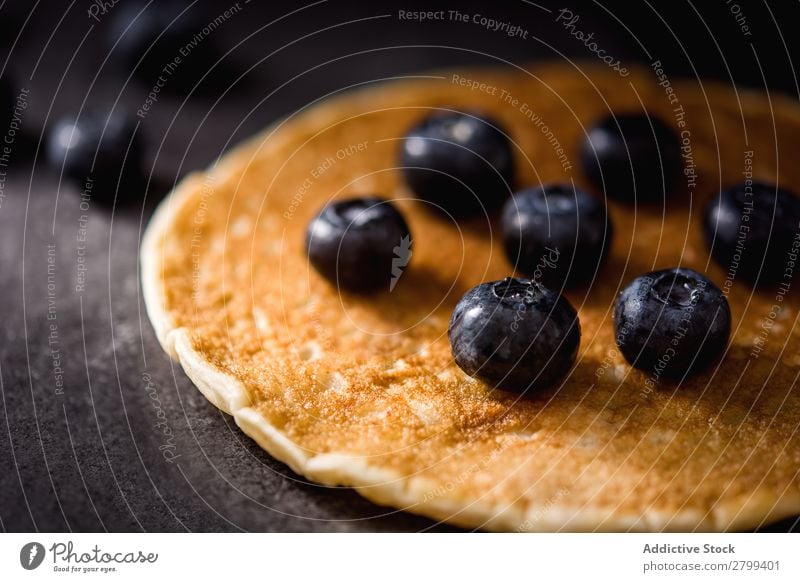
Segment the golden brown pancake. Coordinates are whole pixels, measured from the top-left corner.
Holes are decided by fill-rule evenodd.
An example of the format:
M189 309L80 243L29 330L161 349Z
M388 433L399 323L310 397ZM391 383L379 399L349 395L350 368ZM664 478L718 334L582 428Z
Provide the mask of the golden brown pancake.
M204 173L191 175L163 202L148 229L142 251L143 282L148 312L163 346L213 404L234 417L238 425L263 448L301 474L319 483L351 486L373 501L463 526L499 530L722 530L750 528L800 512L800 394L795 387L800 366L800 332L796 294L777 300L775 290L753 292L710 261L699 223L703 204L722 186L742 181L750 158L753 177L800 191L800 107L786 97L733 90L714 83L670 80L673 93L667 93L650 70L637 70L625 79L605 68L558 66L442 73L438 79L405 80L343 94L295 114L237 148ZM610 259L591 287L566 292L581 317L582 338L577 363L563 384L524 397L495 389L468 377L454 364L446 334L454 303L472 286L511 275L495 222L487 216L457 223L430 211L405 188L396 166L399 141L411 125L436 108L480 110L502 122L515 142L520 187L570 178L588 189L579 164L578 147L587 127L610 112L650 111L672 124L687 140L686 174L668 208L608 204L616 229ZM681 385L647 385L649 374L631 368L616 348L611 314L616 294L640 273L680 265L704 272L729 295L733 319L732 341L723 359ZM342 293L310 268L304 253L304 232L309 219L329 200L371 193L396 200L413 233L413 257L394 290L363 297ZM480 88L459 79L486 83Z

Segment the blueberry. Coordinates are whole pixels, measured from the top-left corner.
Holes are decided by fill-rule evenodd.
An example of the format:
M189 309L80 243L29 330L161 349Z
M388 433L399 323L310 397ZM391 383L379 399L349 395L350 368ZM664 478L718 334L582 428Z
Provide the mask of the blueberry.
M507 278L500 281L485 283L474 287L463 296L454 309L449 326L448 334L455 361L466 373L499 388L519 392L550 386L563 377L575 360L580 340L580 327L576 311L566 299L538 283L527 279Z
M726 348L730 334L731 318L728 302L720 290L704 276L690 269L676 268L653 272L639 277L621 292L615 305L614 318L617 345L628 362L635 367L651 374L656 378L680 379L703 369Z
M435 205L456 216L462 216L498 208L507 197L513 185L514 165L511 144L497 122L474 113L441 112L431 115L412 128L402 143L400 162L405 180L416 196Z
M505 203L502 215L502 228L505 251L509 260L520 271L552 288L558 289L591 281L608 252L612 235L611 223L604 206L598 199L569 184L558 183L527 189L517 193Z
M756 182L751 185L741 184L722 191L707 206L704 217L704 235L713 257L732 276L740 277L751 284L771 284L780 281L784 274L789 253L793 251L795 238L800 235L800 198L788 191L774 186Z
M372 196L338 201L327 205L309 223L306 233L306 248L309 260L318 272L343 289L354 292L367 292L382 288L392 291L411 257L411 235L404 218L391 202Z
M66 117L57 122L50 132L47 145L47 161L56 171L84 186L90 177L93 183L92 194L99 200L110 201L114 199L118 186L123 193L141 185L142 177L142 145L136 122L132 116L118 112L108 114L97 111L82 112L79 117Z
M627 202L656 202L664 200L674 188L681 173L680 142L672 129L657 117L643 115L629 114L608 117L592 128L582 143L581 159L586 174L599 191L604 191L608 196Z
M181 92L192 88L216 62L218 52L214 44L214 38L206 37L196 41L210 21L203 7L178 0L161 0L152 3L138 0L131 2L126 2L115 8L108 31L108 42L112 57L125 75L133 73L148 84L155 84L157 80L163 79L158 88L168 91Z

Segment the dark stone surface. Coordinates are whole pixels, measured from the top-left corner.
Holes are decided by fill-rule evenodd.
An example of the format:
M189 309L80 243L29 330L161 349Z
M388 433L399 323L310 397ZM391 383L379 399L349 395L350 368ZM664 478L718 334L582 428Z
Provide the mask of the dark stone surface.
M413 10L415 2L367 5L333 0L274 21L302 5L241 3L241 14L231 18L209 37L225 61L209 73L209 79L244 77L221 86L205 80L196 91L165 91L140 124L147 141L147 164L152 180L145 197L112 207L92 203L82 210L80 192L42 164L45 129L60 115L91 105L140 109L151 87L114 64L105 40L113 11L90 20L84 4L8 2L0 10L0 75L15 78L15 91L30 90L22 124L27 134L16 139L0 205L0 396L0 530L11 531L405 531L449 529L425 519L370 504L352 491L309 484L257 448L229 419L209 404L158 345L144 311L137 270L140 235L158 199L187 171L204 167L232 145L272 121L334 91L357 84L441 66L569 57L592 59L583 46L554 22L554 14L527 3L454 3L462 12L482 14L517 24L531 31L526 40L484 30L473 24L399 22L397 8ZM613 13L640 36L631 37L605 7L576 4L582 30L594 31L608 52L630 61L660 58L674 76L693 73L730 79L728 65L736 81L798 93L783 42L763 4L741 1L753 27L761 26L756 62L749 38L744 40L723 3L701 11L706 24L686 6L673 4L662 15L680 38L680 46L647 6ZM84 290L76 289L80 256L81 215L87 215ZM213 18L234 2L201 3ZM56 362L63 370L63 391L57 384ZM778 15L774 18L788 26L798 18ZM793 527L791 520L772 527L781 531Z

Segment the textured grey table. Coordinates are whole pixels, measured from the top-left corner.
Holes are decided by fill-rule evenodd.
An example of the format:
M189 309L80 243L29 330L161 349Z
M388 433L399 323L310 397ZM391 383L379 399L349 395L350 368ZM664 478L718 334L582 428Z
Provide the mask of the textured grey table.
M358 10L355 3L329 1L264 26L301 5L266 8L243 2L241 13L218 28L213 39L242 81L189 92L163 93L139 128L148 138L148 167L155 179L147 194L112 208L93 201L82 206L78 190L42 164L43 130L61 113L78 110L83 104L139 108L150 88L106 61L107 45L102 42L111 14L89 19L85 7L50 1L32 10L28 1L0 8L0 38L10 56L2 74L15 74L17 89L30 89L29 106L22 119L25 136L16 140L0 206L0 397L0 529L7 531L240 531L405 531L449 529L425 519L372 505L351 491L310 484L261 451L205 399L160 349L144 312L137 269L139 238L157 200L187 171L204 167L229 147L274 120L323 95L346 86L440 66L509 62L526 63L535 58L588 57L583 46L554 23L554 12L527 2L511 2L501 8L458 2L461 12L480 13L519 24L529 30L529 39L514 39L475 26L441 23L415 24L398 21L396 10L410 6L380 4ZM697 73L729 78L720 54L733 66L736 81L796 91L786 55L797 53L782 46L769 13L760 4L742 2L753 25L761 24L763 40L758 49L766 80L724 3L703 15L715 32L712 40L703 22L674 7L662 15L680 30L681 46L652 14L612 13L600 5L573 6L585 30L593 30L609 52L633 61L659 55L676 75ZM212 16L234 3L214 2L208 9ZM640 36L631 36L616 18L624 20ZM698 57L687 61L680 46ZM791 529L791 519L772 528Z

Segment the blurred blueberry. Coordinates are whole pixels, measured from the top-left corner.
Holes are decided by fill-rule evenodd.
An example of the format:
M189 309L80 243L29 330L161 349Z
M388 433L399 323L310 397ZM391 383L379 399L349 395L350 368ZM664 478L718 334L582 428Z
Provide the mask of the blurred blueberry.
M454 112L441 112L430 115L411 128L401 145L400 162L405 180L417 197L442 207L444 211L460 216L488 211L498 208L508 196L514 180L514 163L510 142L496 121L480 115Z
M504 245L508 259L519 271L554 289L586 283L591 281L608 252L612 236L611 222L601 201L568 183L554 183L517 192L505 204L502 215L502 226Z
M773 284L783 280L790 252L797 253L797 247L800 243L800 199L794 193L776 186L755 182L750 186L740 184L724 190L710 202L706 208L703 225L705 238L714 259L734 277L738 277L751 284Z
M120 112L109 114L98 111L85 111L79 117L67 116L58 121L49 132L47 147L47 161L53 169L85 188L89 179L93 197L98 200L113 201L117 190L126 197L142 185L142 140L134 117Z
M650 203L666 200L674 189L681 174L681 160L680 143L672 128L656 117L637 114L626 114L608 117L591 128L582 145L581 158L585 172L596 188L610 197L626 202Z
M160 0L147 6L146 2L139 0L118 5L113 10L108 40L109 47L115 46L112 55L125 76L132 72L148 84L159 85L159 89L181 93L191 89L206 73L218 58L213 31L206 33L210 22L202 3L194 3L176 0Z

